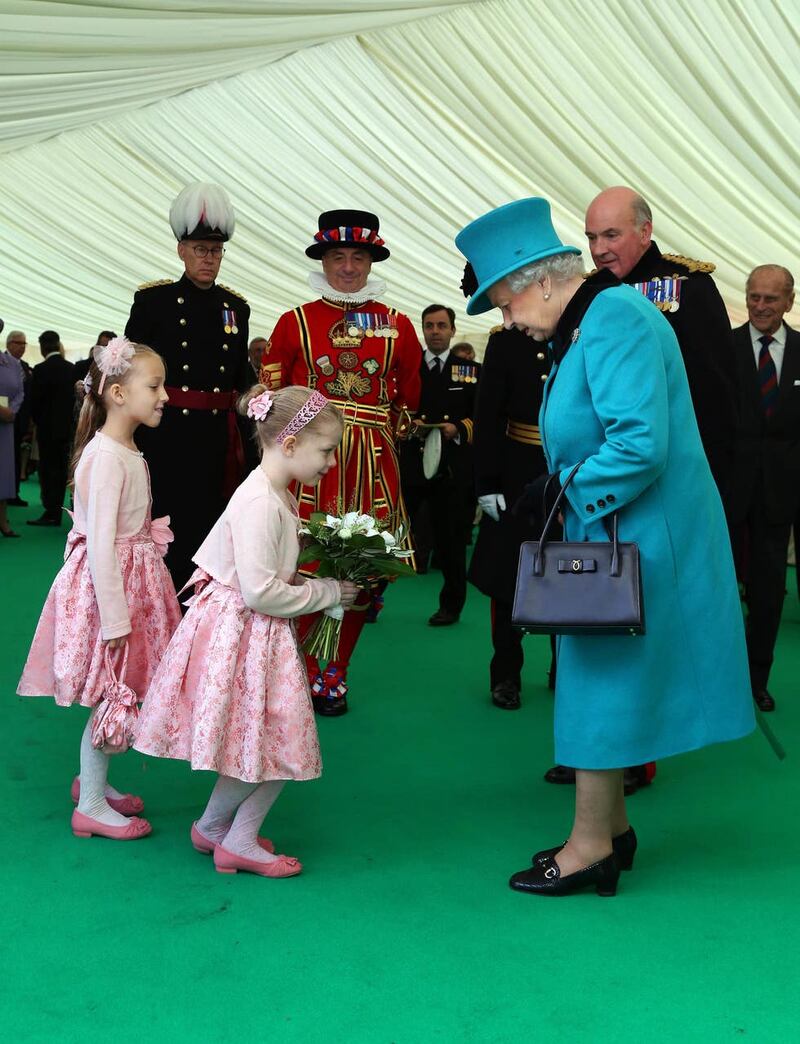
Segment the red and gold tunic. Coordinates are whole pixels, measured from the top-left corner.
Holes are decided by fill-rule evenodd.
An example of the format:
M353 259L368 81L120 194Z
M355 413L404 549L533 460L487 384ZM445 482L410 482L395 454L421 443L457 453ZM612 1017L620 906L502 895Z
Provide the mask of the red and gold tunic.
M412 413L418 408L420 389L419 367L422 351L411 322L406 316L375 300L344 306L320 299L283 314L276 325L262 359L259 377L262 384L273 390L289 385L300 385L319 390L344 413L345 429L336 464L316 486L300 486L296 493L302 518L307 519L314 510L337 514L354 509L388 521L392 529L407 521L401 494L395 432L405 411Z

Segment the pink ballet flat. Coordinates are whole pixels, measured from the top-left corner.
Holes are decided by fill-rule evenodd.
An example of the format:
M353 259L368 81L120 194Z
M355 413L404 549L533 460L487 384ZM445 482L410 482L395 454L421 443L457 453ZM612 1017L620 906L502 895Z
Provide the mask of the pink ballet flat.
M213 855L216 872L232 874L241 870L270 878L282 878L298 875L302 870L302 865L297 859L283 855L278 855L274 861L266 863L248 859L224 849L221 845L217 845L214 849Z
M196 850L205 854L211 854L216 846L214 842L204 836L197 827L196 821L192 826L190 835L192 844ZM271 854L274 853L274 844L270 839L262 837L257 837L257 843L262 849Z
M129 819L125 826L117 826L105 825L75 809L72 814L71 824L73 833L76 837L88 838L94 835L115 840L134 840L142 838L150 834L152 829L151 825L146 819L135 817Z
M144 809L144 804L141 798L132 794L124 794L119 798L107 797L106 799L110 807L122 815L131 816L141 813ZM80 796L80 782L79 777L74 777L71 788L71 799L74 804L78 803Z

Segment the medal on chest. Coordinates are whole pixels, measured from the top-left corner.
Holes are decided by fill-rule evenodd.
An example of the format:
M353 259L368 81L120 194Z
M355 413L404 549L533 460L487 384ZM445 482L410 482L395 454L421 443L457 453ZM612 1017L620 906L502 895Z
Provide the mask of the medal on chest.
M657 277L645 282L633 283L633 288L640 292L662 312L678 312L680 305L681 282L688 277L675 275L671 277Z
M238 334L238 328L235 311L226 306L222 310L224 332L227 334Z
M455 383L467 383L465 384L477 383L476 369L468 363L453 363L451 366L451 381Z

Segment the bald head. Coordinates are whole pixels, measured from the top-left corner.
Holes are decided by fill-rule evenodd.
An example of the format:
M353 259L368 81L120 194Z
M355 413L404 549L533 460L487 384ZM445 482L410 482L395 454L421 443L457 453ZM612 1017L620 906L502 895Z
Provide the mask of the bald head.
M650 246L652 235L652 215L646 200L632 189L624 186L616 186L604 190L590 204L586 211L585 230L593 260L598 268L607 268L623 280L635 266Z

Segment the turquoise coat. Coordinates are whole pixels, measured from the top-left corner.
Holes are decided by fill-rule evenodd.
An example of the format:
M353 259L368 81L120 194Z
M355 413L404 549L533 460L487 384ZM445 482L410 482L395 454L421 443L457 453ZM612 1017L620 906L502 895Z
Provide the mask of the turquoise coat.
M555 752L558 763L591 770L636 765L745 735L755 727L740 602L722 505L702 448L683 363L675 335L661 313L632 287L614 286L597 295L582 318L573 342L548 378L539 420L548 467L564 482L575 463L584 462L567 492L566 540L607 540L603 518L618 509L620 539L639 544L646 623L645 636L563 636L559 637L555 721Z

